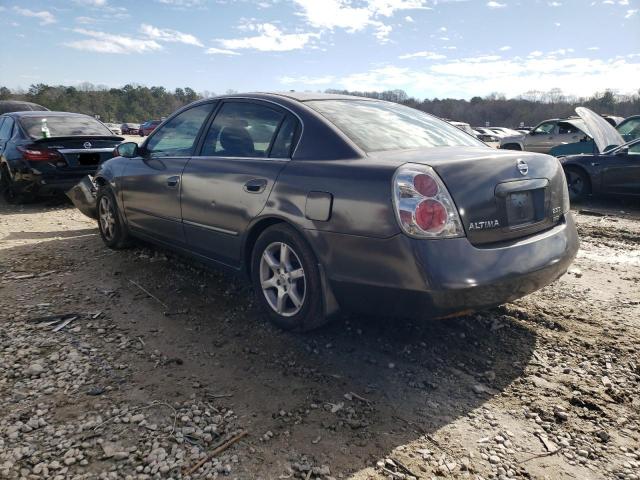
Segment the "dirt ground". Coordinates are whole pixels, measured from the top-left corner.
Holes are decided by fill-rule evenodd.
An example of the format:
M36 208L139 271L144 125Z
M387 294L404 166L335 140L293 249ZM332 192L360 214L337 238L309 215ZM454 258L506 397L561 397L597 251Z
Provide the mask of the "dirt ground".
M170 252L143 245L117 252L104 248L94 223L67 204L0 205L0 478L150 478L319 479L504 478L639 479L640 469L640 204L598 201L575 210L582 244L571 271L553 284L517 302L462 318L427 322L347 316L318 331L305 334L282 333L260 317L246 283L222 273L209 270ZM56 313L74 320L56 332ZM216 446L229 447L216 454Z

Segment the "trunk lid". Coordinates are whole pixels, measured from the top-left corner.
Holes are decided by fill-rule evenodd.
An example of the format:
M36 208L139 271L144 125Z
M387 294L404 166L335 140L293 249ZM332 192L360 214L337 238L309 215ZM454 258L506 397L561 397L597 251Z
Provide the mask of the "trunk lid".
M57 151L64 159L67 165L57 165L57 168L62 171L86 171L88 172L95 171L98 165L104 161L113 157L113 149L124 140L122 137L114 136L72 136L68 137L54 137L37 139L32 143L40 148L44 148Z
M548 155L508 150L495 150L484 147L443 147L397 152L382 152L373 154L400 163L418 163L431 166L438 174L446 186L456 205L469 241L476 245L486 244L516 239L550 228L559 222L568 209L568 197L563 170L558 160Z

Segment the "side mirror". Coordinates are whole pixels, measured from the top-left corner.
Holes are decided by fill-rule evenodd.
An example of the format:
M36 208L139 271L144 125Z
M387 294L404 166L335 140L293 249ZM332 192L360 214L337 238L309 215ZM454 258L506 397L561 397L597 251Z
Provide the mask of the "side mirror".
M614 154L617 156L624 156L628 155L629 151L629 147L625 147L620 149Z
M124 142L114 148L113 155L114 157L121 156L127 158L131 158L139 156L139 145L135 142Z

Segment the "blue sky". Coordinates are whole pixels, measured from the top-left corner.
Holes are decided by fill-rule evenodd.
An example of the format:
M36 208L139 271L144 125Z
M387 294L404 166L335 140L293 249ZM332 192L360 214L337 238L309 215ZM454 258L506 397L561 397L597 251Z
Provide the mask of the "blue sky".
M76 85L84 81L117 87L129 83L164 86L170 88L189 86L200 92L279 90L323 90L329 88L356 90L403 89L416 97L448 97L465 98L499 92L511 97L533 90L562 89L566 94L582 96L610 88L626 94L640 90L640 0L207 0L140 0L133 2L117 0L0 0L0 27L4 35L0 52L0 85L26 88L33 83Z

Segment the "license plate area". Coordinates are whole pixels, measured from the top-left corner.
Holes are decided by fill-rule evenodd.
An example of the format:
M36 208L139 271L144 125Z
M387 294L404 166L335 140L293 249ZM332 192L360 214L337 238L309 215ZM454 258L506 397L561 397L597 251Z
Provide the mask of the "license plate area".
M78 161L79 165L86 166L98 165L100 162L100 153L83 153L78 155Z
M515 192L508 194L506 201L507 203L506 208L508 224L510 226L516 226L530 223L535 220L535 211L532 191L524 191L522 192Z

